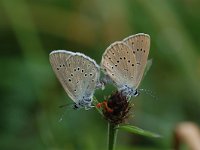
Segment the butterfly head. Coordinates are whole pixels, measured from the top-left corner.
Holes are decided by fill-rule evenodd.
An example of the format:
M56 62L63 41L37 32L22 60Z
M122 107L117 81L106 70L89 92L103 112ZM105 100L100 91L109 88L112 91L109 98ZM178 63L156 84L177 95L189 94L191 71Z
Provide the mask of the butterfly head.
M134 93L133 94L134 97L136 97L140 95L140 94L137 89L136 89Z
M77 104L74 104L73 109L76 110L80 108L81 107Z
M130 87L127 85L122 86L120 89L119 87L119 91L123 92L122 93L122 95L129 97L131 96L136 97L140 94L139 93L138 90L133 88L134 87Z
M87 110L93 107L91 105L92 101L92 97L91 96L89 97L83 97L80 101L79 99L78 103L75 103L73 109L77 110L77 109L81 108L85 108Z

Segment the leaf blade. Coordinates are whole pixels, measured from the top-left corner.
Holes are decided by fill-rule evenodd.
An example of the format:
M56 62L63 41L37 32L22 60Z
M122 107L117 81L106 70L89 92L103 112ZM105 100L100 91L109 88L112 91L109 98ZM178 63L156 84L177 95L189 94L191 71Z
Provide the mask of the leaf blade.
M116 128L119 129L129 132L136 134L137 134L148 137L158 138L162 137L160 135L149 131L144 130L135 126L127 125L121 125Z

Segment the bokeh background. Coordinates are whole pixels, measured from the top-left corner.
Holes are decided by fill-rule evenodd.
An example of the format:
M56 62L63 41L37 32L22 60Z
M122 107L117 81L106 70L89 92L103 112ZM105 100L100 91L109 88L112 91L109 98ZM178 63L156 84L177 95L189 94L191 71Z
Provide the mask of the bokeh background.
M107 129L107 124L95 110L86 111L82 110L75 111L67 108L58 108L61 104L72 103L62 88L51 68L49 61L49 54L52 50L59 49L63 49L82 52L100 63L101 57L105 49L114 41L121 40L127 36L141 32L151 35L151 48L149 58L153 58L153 64L150 70L139 87L152 91L156 97L143 93L133 101L135 105L133 111L134 117L128 122L141 128L161 134L164 137L160 139L151 139L133 135L129 133L119 132L117 143L117 150L171 149L173 141L173 133L174 129L179 122L186 121L192 121L199 124L200 104L200 25L200 0L167 0L163 1L157 0L73 0L1 0L0 5L0 96L0 149L5 150L41 150L45 149L52 150L101 150L106 149ZM105 91L98 90L95 95L101 101L113 91L113 87L107 87ZM60 123L59 120L63 115L63 119Z

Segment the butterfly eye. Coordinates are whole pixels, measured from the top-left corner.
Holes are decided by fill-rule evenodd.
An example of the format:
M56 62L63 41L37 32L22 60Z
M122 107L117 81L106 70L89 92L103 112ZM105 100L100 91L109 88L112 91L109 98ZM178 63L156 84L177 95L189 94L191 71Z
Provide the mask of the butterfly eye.
M139 95L139 93L136 89L134 95L135 97Z

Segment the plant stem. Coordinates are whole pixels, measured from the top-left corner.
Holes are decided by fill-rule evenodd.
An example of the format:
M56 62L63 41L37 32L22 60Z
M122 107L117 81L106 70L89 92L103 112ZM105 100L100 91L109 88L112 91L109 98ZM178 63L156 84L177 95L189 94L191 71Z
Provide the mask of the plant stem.
M99 112L102 117L103 115L102 111L98 108L97 108L96 104L97 105L99 103L97 99L94 97L93 98L93 104L95 107L95 108L98 112L98 114Z
M116 129L116 125L115 125L108 123L108 150L114 150L116 142L117 135L118 129Z

